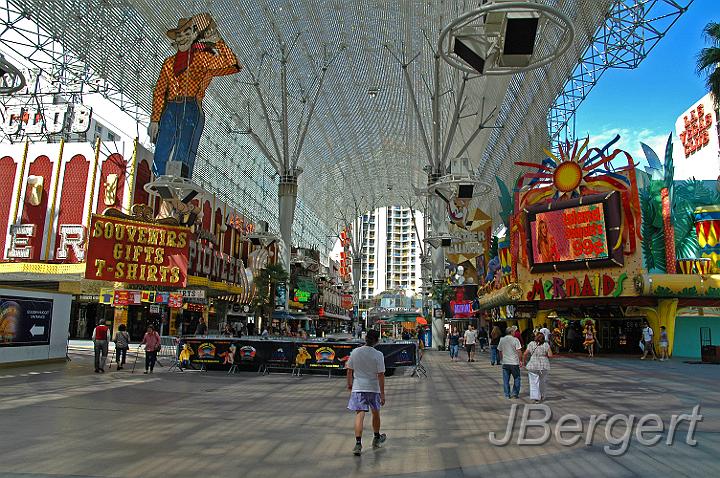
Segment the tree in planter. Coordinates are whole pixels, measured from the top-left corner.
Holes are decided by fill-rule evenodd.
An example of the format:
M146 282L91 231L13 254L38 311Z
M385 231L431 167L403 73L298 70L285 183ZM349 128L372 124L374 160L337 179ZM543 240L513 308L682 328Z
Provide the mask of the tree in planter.
M444 307L448 304L450 299L453 295L453 288L444 282L439 284L434 284L431 290L431 298L442 307Z
M257 315L264 317L270 317L274 308L275 291L278 284L287 282L289 276L281 264L269 264L258 272L254 279L255 293L253 301L253 306Z

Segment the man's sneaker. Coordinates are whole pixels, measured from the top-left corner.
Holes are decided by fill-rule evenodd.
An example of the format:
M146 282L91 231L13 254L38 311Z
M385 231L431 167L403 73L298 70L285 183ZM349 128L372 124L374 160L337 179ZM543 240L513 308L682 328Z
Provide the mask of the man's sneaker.
M362 446L360 443L356 443L356 444L353 450L353 454L356 456L361 456Z
M386 440L386 434L380 434L379 436L375 436L373 439L372 444L373 448L379 448Z

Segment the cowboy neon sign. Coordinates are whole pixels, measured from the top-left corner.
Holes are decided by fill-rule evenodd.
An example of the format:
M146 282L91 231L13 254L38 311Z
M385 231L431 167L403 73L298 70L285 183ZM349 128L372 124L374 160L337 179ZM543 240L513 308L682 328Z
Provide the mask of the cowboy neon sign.
M540 300L561 299L575 297L618 297L622 294L624 287L624 282L627 278L627 273L623 272L616 280L607 274L595 274L591 275L585 274L584 279L582 281L577 278L564 279L556 277L547 280L537 279L534 281L532 289L527 293L527 300Z

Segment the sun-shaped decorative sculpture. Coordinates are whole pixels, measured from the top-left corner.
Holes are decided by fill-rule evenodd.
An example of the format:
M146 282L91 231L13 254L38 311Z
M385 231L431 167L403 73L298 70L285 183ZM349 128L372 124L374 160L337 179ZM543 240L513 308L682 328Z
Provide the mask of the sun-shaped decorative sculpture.
M600 174L613 174L610 170L601 167L606 165L614 158L616 154L608 155L604 154L609 145L602 149L594 148L588 149L589 137L582 142L567 142L559 145L558 156L546 149L544 151L547 156L540 164L532 163L517 162L518 165L536 168L536 172L524 174L523 178L529 180L528 185L534 187L543 187L550 188L546 197L552 196L552 199L572 198L580 196L585 188Z

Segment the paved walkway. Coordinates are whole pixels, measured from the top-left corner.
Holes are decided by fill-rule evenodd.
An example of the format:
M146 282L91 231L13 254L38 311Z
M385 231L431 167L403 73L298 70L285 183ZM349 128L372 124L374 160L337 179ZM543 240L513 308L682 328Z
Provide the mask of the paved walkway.
M610 358L561 358L554 360L547 403L553 411L552 426L563 413L577 413L586 425L589 414L659 414L666 426L661 443L653 447L641 446L633 433L628 452L620 457L607 456L604 422L597 428L593 445L561 446L555 439L538 446L517 446L517 424L512 444L493 446L487 436L491 430L503 436L513 402L518 405L519 415L528 401L525 374L520 400L510 401L502 396L500 367L491 367L484 354L474 363L450 363L445 353L429 352L426 356L428 379L397 375L387 379L387 398L383 427L389 438L384 449L373 451L367 434L362 457L353 457L352 414L344 410L347 399L344 379L310 376L295 378L281 374L262 377L247 373L230 376L218 372L174 374L162 368L153 375L113 370L103 375L93 374L90 356L74 353L72 363L18 368L0 368L0 477L90 476L155 477L175 476L290 477L402 476L425 477L504 476L560 477L579 476L720 476L720 366ZM704 418L695 431L696 446L685 445L688 424L680 426L672 446L664 445L671 414L690 413L697 403ZM619 436L625 428L621 423L614 431ZM538 436L540 428L528 435Z

